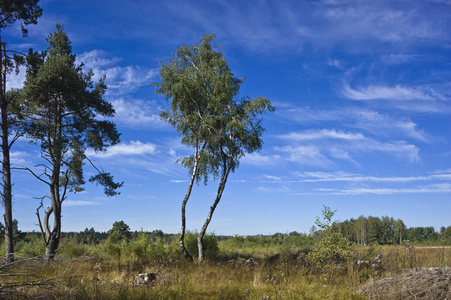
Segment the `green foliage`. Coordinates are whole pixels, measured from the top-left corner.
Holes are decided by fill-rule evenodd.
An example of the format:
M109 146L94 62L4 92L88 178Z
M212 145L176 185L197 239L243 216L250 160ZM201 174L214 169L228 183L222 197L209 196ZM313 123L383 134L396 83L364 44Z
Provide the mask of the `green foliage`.
M205 234L202 241L204 252L205 258L211 259L215 259L219 254L219 248L217 240L213 234ZM185 241L188 252L193 254L197 257L198 252L197 237L198 236L197 232L192 233L187 231Z
M45 246L43 241L41 237L37 235L25 239L17 243L15 247L16 249L15 251L24 257L34 257L41 256L43 255L45 250Z
M38 6L39 0L16 0L12 1L0 1L0 7L1 15L0 28L3 29L8 27L15 23L16 21L20 22L23 36L26 36L28 32L24 25L37 24L37 20L42 14L42 9Z
M74 258L81 257L87 254L88 253L88 249L86 246L78 244L70 243L67 244L66 243L62 249L63 253L62 253L65 257L70 258Z
M112 257L120 257L121 255L121 250L120 246L114 243L109 242L107 241L104 246L105 249L107 254Z
M322 220L318 216L315 223L322 231L322 237L312 252L308 254L309 260L319 268L325 268L338 265L348 260L352 254L352 249L348 240L339 233L337 227L337 221L331 221L336 211L332 211L329 207L325 206L322 212Z
M128 241L131 235L129 226L123 221L121 220L122 221L117 221L113 223L113 227L108 232L108 237L107 241L114 244L117 244L123 241Z
M42 155L52 165L45 168L53 172L61 172L60 185L72 192L79 192L83 190L84 181L83 166L87 158L85 154L86 149L90 148L96 151L103 151L110 146L119 143L119 134L114 123L97 117L112 117L115 112L112 104L102 98L107 88L102 77L95 85L92 80L93 72L84 73L81 65L77 65L75 61L76 57L72 52L72 45L62 25L57 24L55 32L50 34L47 38L49 45L45 56L39 57L29 62L23 94L27 114L33 116L27 120L26 133L29 138L40 143ZM107 187L106 194L110 196L115 195L113 191L122 185L113 183L109 174L99 171L100 175L94 176L90 179ZM59 170L65 167L65 171Z

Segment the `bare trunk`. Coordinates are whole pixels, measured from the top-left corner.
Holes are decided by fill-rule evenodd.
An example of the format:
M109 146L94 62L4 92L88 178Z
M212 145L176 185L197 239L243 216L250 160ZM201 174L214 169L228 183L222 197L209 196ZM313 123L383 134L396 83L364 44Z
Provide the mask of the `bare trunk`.
M192 174L189 185L188 190L183 200L181 210L181 220L182 218L181 232L179 240L181 250L185 258L186 258L191 261L194 261L192 257L185 247L184 240L186 228L186 215L185 213L186 209L186 205L189 199L195 179L197 175L197 170L200 156L204 150L206 145L207 144L204 144L199 154L198 145L196 145L195 150L195 160Z
M51 260L53 259L58 248L59 243L61 234L61 206L62 202L60 198L59 189L59 166L55 166L53 172L53 174L50 186L51 204L50 208L45 212L44 221L44 227L46 240L45 260ZM53 225L51 231L50 228L49 219L53 213Z
M180 247L184 257L191 261L193 261L192 257L187 250L184 243L184 240L186 228L186 222L185 211L186 205L191 193L195 178L196 174L197 164L198 163L196 160L194 167L187 193L184 198L182 203L181 212L182 225L181 226L181 233L179 239Z
M1 41L1 35L0 38L0 62L1 70L0 74L1 90L1 97L0 101L1 111L1 127L2 145L1 145L3 157L2 164L3 186L3 198L5 210L4 218L5 226L5 254L6 262L10 263L14 261L13 239L12 199L12 190L11 175L9 135L8 112L8 105L6 97L6 77L5 56L4 58L5 50L4 45Z
M204 252L203 247L202 240L206 232L208 226L211 221L212 216L221 198L230 172L230 168L229 168L226 163L225 165L219 186L216 198L213 204L210 208L210 210L207 218L199 234L197 239L198 249L198 262L200 265L204 258Z

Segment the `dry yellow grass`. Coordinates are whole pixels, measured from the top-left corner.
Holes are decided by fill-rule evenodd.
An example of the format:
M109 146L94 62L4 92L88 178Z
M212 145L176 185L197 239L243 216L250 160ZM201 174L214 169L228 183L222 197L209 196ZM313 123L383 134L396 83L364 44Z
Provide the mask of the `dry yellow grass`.
M282 256L280 260L270 263L257 259L258 264L246 264L242 258L229 261L207 261L199 266L180 259L166 259L154 260L129 257L120 259L102 258L59 259L49 266L36 264L31 270L41 278L50 278L61 275L53 281L40 286L32 286L9 289L16 292L12 294L0 289L0 298L23 299L41 297L59 299L260 299L264 295L271 296L270 300L279 299L366 299L353 293L366 282L388 275L398 274L402 268L438 266L450 266L451 248L376 247L358 250L357 257L370 257L378 253L383 253L384 270L358 269L350 263L340 268L331 268L315 274L305 263L288 260ZM154 272L158 274L158 281L147 286L133 286L132 281L137 273ZM29 280L29 278L8 276L9 282L19 282ZM4 277L0 277L1 285L5 283Z

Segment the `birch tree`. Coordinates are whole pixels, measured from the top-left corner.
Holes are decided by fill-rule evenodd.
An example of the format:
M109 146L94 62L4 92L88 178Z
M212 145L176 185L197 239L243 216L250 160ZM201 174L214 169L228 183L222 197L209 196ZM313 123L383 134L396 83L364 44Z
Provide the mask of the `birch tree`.
M212 170L209 172L215 175L219 172L221 174L216 197L210 209L207 217L197 239L198 245L198 263L202 262L204 255L202 240L211 221L214 212L222 197L230 172L234 172L239 167L240 159L246 155L252 153L261 149L263 145L262 135L265 130L262 125L262 119L260 115L268 111L275 111L269 100L263 97L258 97L254 99L244 98L239 100L233 99L232 104L227 107L220 115L217 119L215 138L210 141L207 150Z
M123 184L114 182L111 174L104 172L93 164L85 154L85 149L90 148L96 151L104 151L110 146L119 144L119 134L114 123L104 119L100 121L97 116L112 117L115 112L111 104L102 98L107 88L102 77L95 85L92 80L93 72L84 73L81 65L76 65L71 43L61 24L57 25L55 32L50 34L47 39L49 45L44 59L33 64L28 69L24 89L24 99L26 106L30 111L29 125L26 132L28 136L40 144L41 153L44 163L39 165L43 172L39 174L33 170L28 169L35 177L49 187L49 193L50 205L45 211L42 223L38 208L37 213L39 224L46 247L45 256L47 260L52 259L57 251L60 239L62 204L67 198L69 192L78 192L83 191L85 182L83 170L83 166L87 162L96 169L97 174L88 180L104 186L106 195L113 196L117 194L117 190ZM49 221L53 214L53 224Z
M192 45L182 45L166 63L160 62L160 72L161 83L155 83L156 93L163 95L169 102L169 108L161 113L161 118L165 120L175 128L181 137L181 143L193 149L193 154L178 161L189 170L190 178L187 191L183 199L181 207L181 231L179 240L181 251L186 258L193 261L192 255L186 249L184 240L186 227L186 206L191 194L194 183L203 180L205 184L209 176L217 170L216 161L212 161L206 150L207 146L219 135L217 124L223 116L221 114L231 105L233 100L237 95L243 79L234 77L229 68L228 63L218 47L212 44L215 35L205 35L199 42Z

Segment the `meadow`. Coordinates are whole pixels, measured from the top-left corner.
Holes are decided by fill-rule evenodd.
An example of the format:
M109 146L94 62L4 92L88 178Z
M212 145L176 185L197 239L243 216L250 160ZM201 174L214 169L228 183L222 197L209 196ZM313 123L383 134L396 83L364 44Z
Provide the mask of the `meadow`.
M443 268L451 266L451 248L447 246L416 246L407 242L399 246L380 246L375 244L368 247L352 246L346 249L346 259L326 260L319 255L313 255L320 245L317 241L305 236L291 236L217 237L209 235L205 242L207 259L200 265L185 260L180 254L176 235L155 236L139 232L135 238L115 242L107 241L95 244L78 243L69 238L64 239L54 261L47 263L37 256L43 249L42 242L36 237L18 244L17 263L0 266L0 298L11 299L266 299L332 299L368 299L355 293L364 283L384 277L397 275L410 269ZM157 273L156 280L147 285L132 285L133 280L138 273ZM357 260L370 261L381 254L381 266L377 268L356 265ZM187 250L195 250L195 233L187 235ZM326 248L324 253L337 250Z

